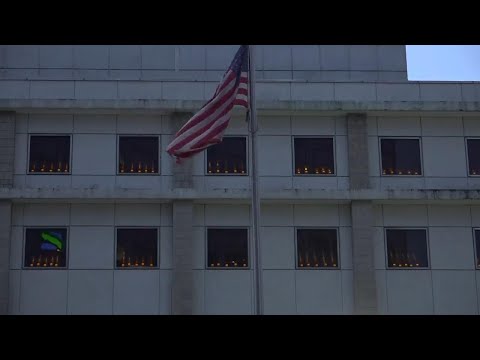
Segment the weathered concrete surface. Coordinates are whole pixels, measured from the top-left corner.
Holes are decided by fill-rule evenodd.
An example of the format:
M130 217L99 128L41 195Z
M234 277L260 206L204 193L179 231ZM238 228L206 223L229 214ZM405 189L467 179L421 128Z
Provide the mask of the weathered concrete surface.
M114 200L130 202L136 199L146 201L199 200L203 199L208 201L249 200L251 195L249 190L222 189L207 191L198 191L191 189L157 190L125 189L114 189L116 190L98 188L90 189L48 188L35 189L27 188L17 188L7 189L0 189L0 200L30 201L36 199L40 201L47 200ZM381 191L368 189L366 190L290 190L268 191L262 192L262 200L297 201L308 201L325 200L340 201L363 200L388 201L404 200L415 201L447 201L476 202L480 201L480 190L385 190Z

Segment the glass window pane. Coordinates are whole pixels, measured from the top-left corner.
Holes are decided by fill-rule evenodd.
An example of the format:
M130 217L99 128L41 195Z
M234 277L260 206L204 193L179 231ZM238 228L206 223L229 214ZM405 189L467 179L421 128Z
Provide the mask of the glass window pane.
M338 268L338 255L337 232L335 229L297 229L297 268Z
M248 229L208 229L207 234L207 245L208 251L207 268L248 268Z
M333 138L294 138L295 158L295 175L335 175Z
M70 172L70 136L39 136L35 135L30 137L29 174L64 174Z
M150 229L117 229L117 243L116 266L118 268L144 268L157 267L158 249L158 231L155 227Z
M381 139L382 175L398 175L402 176L415 175L422 175L421 169L420 148L419 139Z
M388 265L389 268L424 268L428 267L428 256L426 234L426 230L422 229L386 229L387 243Z
M212 175L247 175L248 171L246 155L246 137L224 137L222 142L207 148L207 174Z
M480 139L468 139L467 142L468 153L469 169L469 174L472 175L480 175Z
M155 174L159 173L159 140L157 136L150 137L144 136L121 136L119 139L119 156L118 173L123 174Z
M24 268L66 268L67 241L67 228L27 228L25 234Z

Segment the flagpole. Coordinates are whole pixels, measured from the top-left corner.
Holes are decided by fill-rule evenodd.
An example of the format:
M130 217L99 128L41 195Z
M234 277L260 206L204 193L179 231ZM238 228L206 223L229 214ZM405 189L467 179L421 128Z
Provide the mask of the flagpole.
M257 140L257 133L258 127L256 106L255 87L256 78L255 77L255 62L254 45L248 45L249 65L249 92L249 129L251 141L251 185L252 191L251 214L252 231L254 247L254 263L255 285L255 315L263 315L263 296L261 254L260 233L260 200L258 188L259 183L258 178L258 167Z

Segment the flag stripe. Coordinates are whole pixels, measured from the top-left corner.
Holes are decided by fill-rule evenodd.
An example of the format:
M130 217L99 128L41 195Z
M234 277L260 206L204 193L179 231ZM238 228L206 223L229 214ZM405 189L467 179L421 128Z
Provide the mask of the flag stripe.
M235 105L241 106L248 109L248 46L242 45L238 51L217 87L213 97L180 129L176 134L174 138L167 148L167 152L178 160L190 157L204 150L208 147L222 141L225 131L229 124L232 115L232 111Z

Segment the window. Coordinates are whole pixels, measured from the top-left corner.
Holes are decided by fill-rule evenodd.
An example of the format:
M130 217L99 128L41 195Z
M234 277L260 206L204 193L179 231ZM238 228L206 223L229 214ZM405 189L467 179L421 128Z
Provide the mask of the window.
M154 268L158 266L158 229L154 228L130 228L128 229L117 229L117 245L116 268Z
M246 175L248 174L246 150L246 137L224 137L222 142L207 148L207 175Z
M119 152L118 173L123 175L130 174L159 174L159 140L158 136L119 136Z
M334 155L334 142L333 138L294 138L295 166L295 175L315 175L326 176L335 174Z
M59 268L65 268L66 265L67 228L27 228L25 234L24 268L40 268L44 269Z
M207 257L207 268L248 268L248 229L207 229Z
M480 139L467 139L468 158L469 174L471 176L480 176Z
M337 233L337 229L297 229L297 268L339 268L338 256Z
M399 176L418 176L422 175L420 154L420 143L419 139L381 139L381 147L382 175L386 176L390 176L394 175Z
M480 231L479 229L475 229L475 241L476 259L476 265L477 269L480 269Z
M53 135L49 136L43 135L30 135L29 164L28 174L70 174L70 136L63 136Z
M388 268L427 268L428 266L427 237L425 229L387 229L386 232L388 261Z

